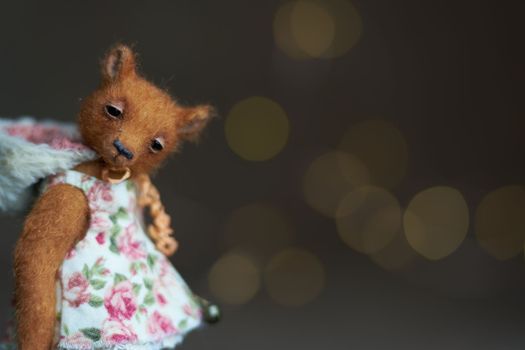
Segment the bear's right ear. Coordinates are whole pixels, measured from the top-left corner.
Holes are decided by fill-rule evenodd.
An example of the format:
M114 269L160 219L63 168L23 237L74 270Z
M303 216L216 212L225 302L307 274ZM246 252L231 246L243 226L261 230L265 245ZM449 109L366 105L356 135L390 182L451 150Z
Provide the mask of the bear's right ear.
M104 83L108 83L136 74L136 67L135 56L130 47L122 44L117 44L108 51L102 62L102 78Z

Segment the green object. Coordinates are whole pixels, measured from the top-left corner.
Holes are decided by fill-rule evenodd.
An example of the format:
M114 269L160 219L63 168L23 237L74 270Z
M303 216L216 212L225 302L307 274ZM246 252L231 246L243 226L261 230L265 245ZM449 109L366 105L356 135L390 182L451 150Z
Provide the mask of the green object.
M215 324L219 322L221 318L221 312L219 306L210 302L207 300L198 296L195 296L195 298L200 305L202 309L203 313L203 317L206 323L211 324Z

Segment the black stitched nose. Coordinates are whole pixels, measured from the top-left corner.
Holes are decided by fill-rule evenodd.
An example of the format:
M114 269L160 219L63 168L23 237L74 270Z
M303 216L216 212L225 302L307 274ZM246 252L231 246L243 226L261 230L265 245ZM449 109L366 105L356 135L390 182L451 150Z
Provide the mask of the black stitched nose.
M120 140L116 139L113 143L114 147L117 149L118 153L122 155L129 160L131 160L133 157L134 156L132 152L125 147L121 142Z

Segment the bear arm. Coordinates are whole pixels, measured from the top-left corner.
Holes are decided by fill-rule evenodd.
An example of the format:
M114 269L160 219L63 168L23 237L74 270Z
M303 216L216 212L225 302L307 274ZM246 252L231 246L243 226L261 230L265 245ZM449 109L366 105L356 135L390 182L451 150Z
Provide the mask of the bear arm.
M48 350L53 346L56 318L56 283L57 273L68 251L85 235L89 221L89 208L87 200L83 192L79 189L66 184L60 184L52 187L40 197L26 219L22 233L16 245L14 258L15 274L15 301L19 350Z

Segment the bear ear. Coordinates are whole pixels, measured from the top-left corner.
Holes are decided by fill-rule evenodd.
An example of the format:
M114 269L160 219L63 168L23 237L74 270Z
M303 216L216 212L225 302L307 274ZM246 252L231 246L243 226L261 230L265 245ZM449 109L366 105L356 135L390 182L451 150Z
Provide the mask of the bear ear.
M102 62L102 78L105 83L111 82L136 74L136 66L135 55L130 47L122 44L117 44L108 51Z
M200 106L185 108L183 115L179 122L179 126L178 133L179 138L184 141L190 141L194 142L198 140L200 133L211 119L216 116L215 110L212 106L206 105L200 105Z

